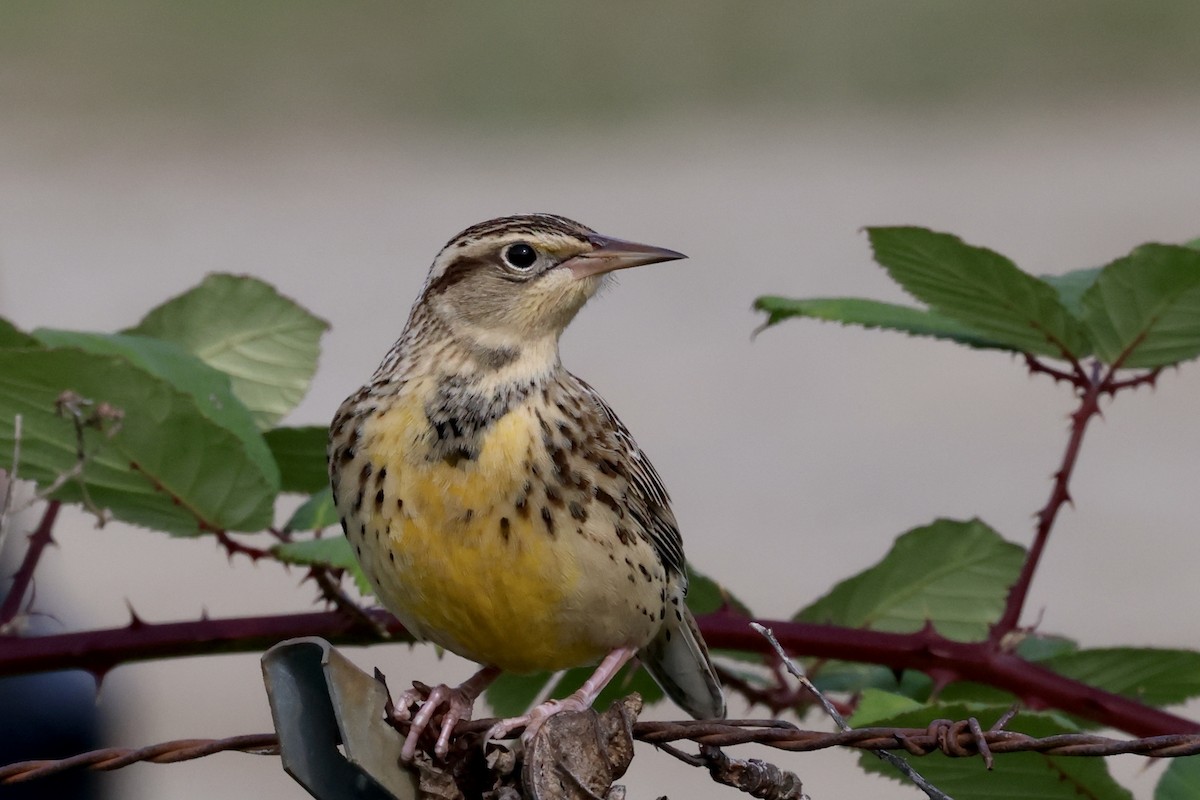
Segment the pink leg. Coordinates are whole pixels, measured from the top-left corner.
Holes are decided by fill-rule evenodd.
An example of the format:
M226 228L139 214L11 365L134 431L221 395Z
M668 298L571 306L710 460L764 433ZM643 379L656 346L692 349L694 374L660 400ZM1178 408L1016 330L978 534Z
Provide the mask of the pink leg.
M609 653L579 690L562 700L548 700L531 709L526 715L499 721L488 731L485 741L504 738L515 729L524 726L522 741L526 743L530 742L547 719L556 714L565 711L582 711L591 707L596 698L619 671L637 652L632 648L623 646Z
M452 688L442 684L431 689L411 722L401 753L403 761L411 761L415 755L419 739L439 709L445 708L434 753L441 759L448 753L450 737L459 721L470 719L474 703L483 690L501 673L496 667L484 667L459 686ZM396 717L404 721L410 718L410 706L422 699L422 693L414 688L403 692L397 705Z

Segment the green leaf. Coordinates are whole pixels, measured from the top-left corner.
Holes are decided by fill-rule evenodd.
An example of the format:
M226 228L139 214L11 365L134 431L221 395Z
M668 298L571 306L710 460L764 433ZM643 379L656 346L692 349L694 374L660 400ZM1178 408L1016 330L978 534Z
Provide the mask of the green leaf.
M1095 282L1103 270L1102 267L1077 270L1060 275L1044 275L1039 278L1054 288L1058 294L1060 302L1077 318L1081 318L1083 314L1082 297Z
M1002 705L1011 707L1013 703L1019 700L1016 696L1009 692L985 684L981 684L969 681L955 681L942 689L939 693L937 698L940 703L968 703L998 706Z
M1200 238L1197 238L1184 243L1183 246L1194 250L1200 250Z
M271 523L279 476L264 442L240 409L251 436L238 422L239 406L229 394L224 377L204 367L193 375L184 360L177 361L169 345L132 338L44 332L45 340L76 342L83 347L0 350L0 451L11 452L15 414L23 417L21 473L45 487L77 466L77 440L74 422L55 413L56 403L67 390L88 401L81 413L86 417L105 404L120 411L124 418L84 429L84 450L89 457L79 480L70 480L54 493L56 498L109 509L117 519L169 532L194 535L206 528L257 532Z
M1086 333L1080 323L1060 301L1054 288L1017 268L1009 259L988 249L967 245L955 236L914 227L868 228L868 234L877 260L905 290L934 309L990 339L1016 350L1060 358L1063 349L1077 358L1090 350Z
M747 617L754 617L749 609L725 587L703 574L695 571L689 563L687 567L688 587L687 603L690 610L696 615L709 613L724 609L728 609Z
M1160 779L1156 787L1153 800L1200 800L1200 756L1190 756L1171 759L1169 764Z
M261 280L223 273L207 276L200 285L150 311L137 326L128 332L175 342L231 378L234 394L251 410L260 429L268 429L301 401L316 369L320 337L329 325Z
M585 666L566 670L561 673L543 672L526 675L503 673L486 689L485 698L492 710L497 716L508 717L519 716L529 709L546 690L547 685L558 675L546 697L564 699L582 686L595 670L595 666ZM663 699L664 693L650 675L638 665L626 665L601 692L592 706L603 711L613 702L635 692L639 693L647 706Z
M797 614L796 620L904 633L918 631L929 620L946 637L966 642L984 639L990 624L999 619L1009 587L1015 582L1024 558L1024 548L1006 541L983 522L940 519L929 525L902 534L884 559L871 568L838 584L829 593Z
M940 753L918 758L906 757L915 769L939 789L958 800L1060 800L1077 797L1093 800L1132 800L1132 795L1113 780L1103 759L1048 755L1037 753L1013 753L996 755L996 770L988 772L979 758L950 758ZM1008 706L981 706L969 704L938 704L873 720L871 726L924 728L936 718L959 720L975 716L985 730L1007 710ZM1060 733L1078 731L1069 721L1059 715L1021 712L1008 724L1007 729L1040 738ZM894 768L868 752L860 755L862 769L903 782L907 780Z
M663 691L645 669L638 665L626 665L600 693L593 704L594 709L604 710L612 703L634 692L639 693L647 706L661 701L665 696ZM596 666L590 665L564 671L549 693L551 698L564 698L579 689L594 672Z
M1021 638L1017 645L1016 654L1029 661L1042 661L1051 657L1073 652L1079 649L1077 642L1066 637L1055 635L1039 633L1031 633Z
M878 690L900 695L923 702L929 698L933 685L932 679L917 670L896 671L884 666L837 660L829 660L815 663L809 677L821 691L857 694L869 690Z
M343 535L332 536L295 541L275 545L270 551L281 562L311 566L324 566L347 571L353 576L356 586L362 594L370 596L371 587L356 558L351 547Z
M268 431L263 435L279 468L281 476L281 491L311 494L330 484L326 464L326 446L329 434L327 428L322 426L280 427Z
M38 329L34 335L43 343L52 347L73 347L98 355L115 355L126 359L136 366L164 380L195 398L198 410L215 423L225 428L242 439L248 455L254 459L264 474L270 477L273 486L278 492L279 476L275 461L247 409L232 393L228 376L212 368L176 344L148 337L124 334L103 334L47 329Z
M22 332L7 320L0 318L0 348L25 348L38 347L39 343L35 338Z
M1015 349L1003 343L992 340L949 318L933 311L860 298L817 298L793 299L765 295L755 301L754 308L768 313L767 327L791 317L804 317L873 329L886 329L914 336L922 336L951 341L977 348Z
M504 672L485 690L485 699L495 715L499 717L518 717L528 710L541 695L554 676L553 672L542 672L526 675Z
M882 690L869 688L863 691L853 713L848 722L853 727L873 726L876 720L891 718L900 714L912 712L922 708L923 704L909 697Z
M298 507L286 524L284 530L289 533L300 531L319 531L329 527L339 525L340 518L333 501L332 492L330 486L326 486L314 493Z
M1050 657L1039 662L1042 666L1081 682L1155 706L1174 705L1200 695L1200 653L1186 650L1147 648L1099 648L1080 650Z
M1097 354L1106 364L1136 368L1152 368L1181 362L1200 356L1200 252L1185 247L1148 243L1105 267L1096 282L1083 296L1084 322L1095 344Z

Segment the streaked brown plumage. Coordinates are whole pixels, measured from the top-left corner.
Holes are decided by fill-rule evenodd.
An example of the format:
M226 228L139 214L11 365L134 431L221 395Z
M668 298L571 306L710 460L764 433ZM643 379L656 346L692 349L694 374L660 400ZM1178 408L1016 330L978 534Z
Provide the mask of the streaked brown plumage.
M676 252L610 239L566 218L539 214L503 218L474 225L453 238L437 256L403 333L369 383L345 401L331 424L330 477L344 529L380 599L414 634L483 664L485 668L456 690L438 686L415 717L404 754L412 757L418 736L439 708L446 711L436 749L444 754L455 721L468 716L475 698L499 671L557 669L602 661L593 679L573 698L536 707L529 716L498 725L497 736L525 723L529 736L551 712L588 705L622 664L636 653L668 693L694 717L722 716L725 706L704 645L684 602L686 580L682 544L662 481L622 423L594 390L561 366L557 342L564 328L614 269L681 258Z

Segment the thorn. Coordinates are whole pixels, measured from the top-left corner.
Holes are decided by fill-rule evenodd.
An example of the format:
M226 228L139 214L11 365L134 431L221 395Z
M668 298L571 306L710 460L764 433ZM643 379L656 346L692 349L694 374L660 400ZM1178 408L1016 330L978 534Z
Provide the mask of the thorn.
M206 606L202 606L200 614L200 621L204 622L210 619L209 613Z
M1033 623L1026 628L1027 632L1031 635L1036 634L1043 622L1046 609L1046 606L1041 606Z
M111 665L100 668L95 668L88 670L95 681L95 686L96 702L99 703L101 690L104 680L111 669Z
M947 669L934 669L927 673L933 682L932 691L934 696L940 695L941 691L946 687L960 678L953 670Z
M130 622L128 626L129 630L135 630L146 627L146 623L136 612L128 598L126 598L125 601L127 608L130 614Z

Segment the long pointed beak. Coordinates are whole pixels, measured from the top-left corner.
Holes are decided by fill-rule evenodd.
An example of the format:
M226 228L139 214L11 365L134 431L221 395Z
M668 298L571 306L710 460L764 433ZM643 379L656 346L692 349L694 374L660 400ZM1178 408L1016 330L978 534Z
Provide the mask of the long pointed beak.
M686 258L684 254L668 249L597 235L589 237L594 246L593 250L573 257L559 265L569 268L573 275L577 279L632 267Z

